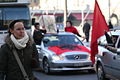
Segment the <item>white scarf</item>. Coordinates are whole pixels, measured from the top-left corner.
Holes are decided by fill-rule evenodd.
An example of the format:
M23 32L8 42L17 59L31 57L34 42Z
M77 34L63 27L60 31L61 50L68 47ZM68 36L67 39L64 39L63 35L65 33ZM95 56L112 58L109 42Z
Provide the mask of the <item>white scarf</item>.
M10 37L14 44L17 49L22 49L26 47L26 43L28 42L29 38L28 34L25 32L25 36L21 39L16 39L12 33Z

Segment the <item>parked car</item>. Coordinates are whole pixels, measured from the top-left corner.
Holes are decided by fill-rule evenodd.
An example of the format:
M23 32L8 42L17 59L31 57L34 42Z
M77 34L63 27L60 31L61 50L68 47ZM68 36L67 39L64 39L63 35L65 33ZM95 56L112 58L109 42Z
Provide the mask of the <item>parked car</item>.
M98 51L99 49L97 56L96 54L95 62L95 66L97 74L98 80L111 80L112 79L117 80L115 79L120 80L120 52L115 51L117 52L115 52L106 48L105 47L104 45L108 44L106 39L105 35L101 37L99 41L100 41L100 46L99 44ZM107 33L111 36L117 36L117 38L120 36L120 32L118 31L112 31ZM118 39L118 44L120 40L118 38L117 41ZM113 46L112 44L111 46Z
M84 46L82 42L79 40L77 36L72 33L64 32L58 32L60 33L52 34L45 34L42 40L41 45L37 45L37 47L39 54L40 67L44 72L48 74L53 71L57 71L72 70L85 70L92 71L93 68L92 63L90 59L90 50Z

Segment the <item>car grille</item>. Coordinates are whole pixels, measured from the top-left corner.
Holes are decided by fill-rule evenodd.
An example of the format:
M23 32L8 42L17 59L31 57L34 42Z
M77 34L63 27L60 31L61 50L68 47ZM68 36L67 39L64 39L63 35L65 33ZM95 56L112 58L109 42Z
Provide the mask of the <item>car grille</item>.
M69 60L76 60L87 59L88 57L88 55L82 55L84 54L80 55L68 55L65 57Z

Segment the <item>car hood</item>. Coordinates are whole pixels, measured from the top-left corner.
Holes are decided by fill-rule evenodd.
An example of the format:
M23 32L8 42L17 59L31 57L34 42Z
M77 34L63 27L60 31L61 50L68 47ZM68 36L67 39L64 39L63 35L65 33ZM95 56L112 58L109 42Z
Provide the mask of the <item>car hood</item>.
M61 45L63 46L58 46L48 47L48 49L52 51L58 55L61 55L62 53L74 51L78 51L90 53L90 49L89 51L86 47L78 45Z

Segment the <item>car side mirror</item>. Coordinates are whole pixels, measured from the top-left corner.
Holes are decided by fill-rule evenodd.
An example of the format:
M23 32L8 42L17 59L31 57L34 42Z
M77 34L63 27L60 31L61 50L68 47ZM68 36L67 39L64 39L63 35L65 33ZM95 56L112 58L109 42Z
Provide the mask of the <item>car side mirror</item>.
M48 39L43 39L43 42L47 44L50 40Z
M98 45L103 46L107 45L107 43L104 43L100 41L99 40Z
M40 49L41 47L42 46L36 45L36 48Z

